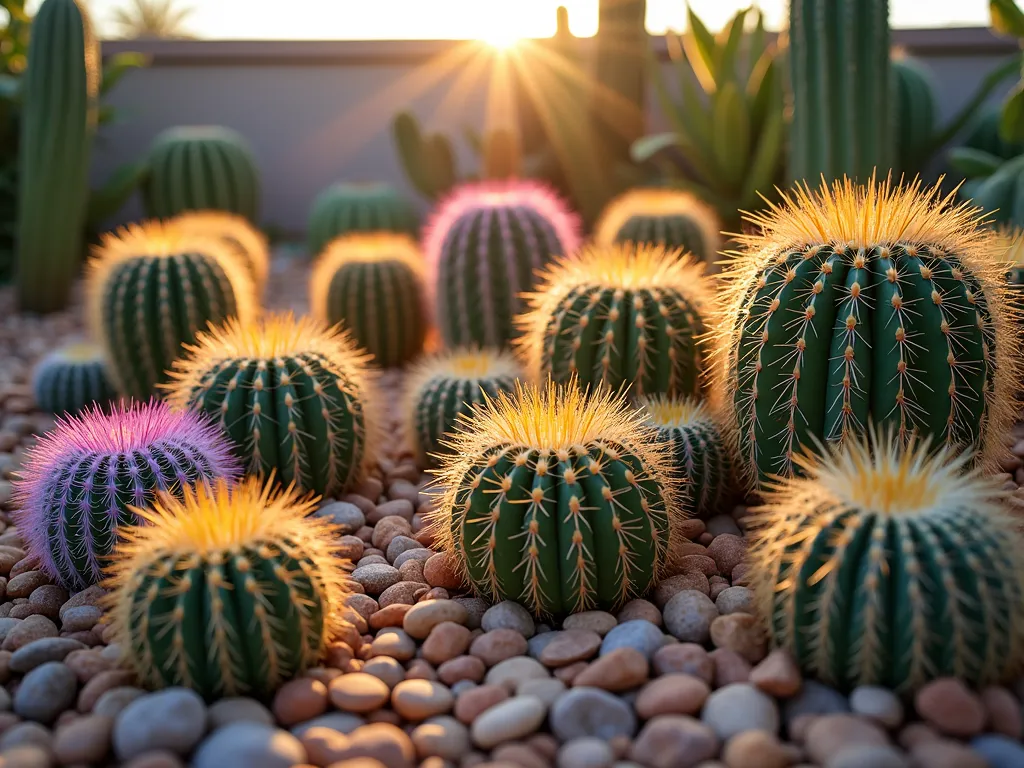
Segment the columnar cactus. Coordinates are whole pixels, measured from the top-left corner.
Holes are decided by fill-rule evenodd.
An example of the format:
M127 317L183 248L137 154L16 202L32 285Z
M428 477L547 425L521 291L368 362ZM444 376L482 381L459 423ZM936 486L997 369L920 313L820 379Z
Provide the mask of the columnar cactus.
M167 397L174 407L204 412L213 416L232 442L248 473L264 475L276 472L277 480L330 497L356 481L371 463L380 438L368 356L346 334L305 317L297 320L289 315L268 315L249 325L234 320L197 335L196 343L187 347L187 354L174 362Z
M702 315L708 302L703 266L677 250L629 243L591 247L555 262L541 277L537 292L526 295L530 311L517 320L524 333L516 342L528 363L528 372L535 377L550 375L558 383L577 376L581 385L607 384L613 388L631 387L631 395L662 394L673 396L698 393L702 385L702 355L697 342L705 330Z
M934 149L932 142L936 129L937 107L935 93L930 74L920 63L910 57L892 58L889 71L893 82L893 101L891 109L896 126L895 158L899 169L907 178L923 171Z
M894 430L872 432L872 445L859 438L831 448L823 460L801 454L796 460L807 476L775 482L766 492L764 506L751 510L750 575L759 607L774 643L788 649L807 673L842 689L871 683L909 693L935 677L954 676L977 685L1015 680L1024 666L1024 542L996 478L966 471L968 456L929 455L927 441L902 446Z
M437 481L444 492L432 524L435 541L452 554L461 572L483 598L493 601L514 599L539 616L555 616L598 608L611 610L654 585L664 569L676 534L675 480L665 446L654 441L654 430L644 425L641 412L631 410L624 396L603 390L591 396L582 392L574 382L563 388L549 381L546 387L518 384L513 395L500 392L465 418L451 441L452 454L445 459Z
M419 218L411 202L390 185L379 183L337 183L322 191L314 201L307 226L308 252L311 257L317 257L330 242L337 237L355 232L385 231L403 233L414 237L418 234Z
M211 322L216 324L234 316L247 323L255 314L254 289L247 272L222 241L187 233L176 227L151 222L106 235L91 261L87 282L88 306L93 336L102 341L108 360L108 372L119 393L141 399L154 393L156 385L167 380L166 371L182 352L182 344L194 341L197 332Z
M181 126L165 130L154 139L149 154L149 172L143 187L143 197L147 215L156 218L169 218L184 211L219 210L238 214L254 222L258 219L260 203L260 177L255 161L244 137L234 130L219 126Z
M714 261L721 247L720 226L717 216L713 209L689 193L677 190L652 188L628 190L608 204L595 226L594 240L599 245L610 245L623 242L658 245L691 253L700 260L709 263Z
M112 406L108 413L96 405L78 416L65 417L29 451L16 489L17 501L12 514L29 552L39 558L41 570L67 589L77 590L99 582L122 527L140 523L135 507L148 506L157 491L179 492L187 484L219 478L235 479L240 468L231 453L231 447L208 420L191 413L174 413L162 402Z
M743 249L724 278L733 285L719 325L719 390L731 397L726 423L738 443L741 464L750 481L794 473L793 456L818 441L843 442L870 421L895 425L898 439L905 444L913 431L934 436L936 446L980 449L983 459L997 459L1014 413L1019 376L1014 306L1009 301L997 235L981 226L978 212L918 183L895 187L888 181L860 187L846 181L814 191L800 186L767 212L750 217L759 232L742 237Z
M406 380L406 433L423 464L430 463L434 455L445 451L446 437L456 429L461 414L468 417L474 413L474 405L483 404L485 396L494 399L500 391L511 391L522 373L519 363L510 353L492 349L460 348L442 352L423 359L409 374Z
M372 354L377 365L389 368L406 363L422 350L427 330L428 316L424 294L422 257L414 242L407 235L379 232L368 234L355 233L337 238L329 244L312 270L309 286L310 303L314 317L328 325L341 323L351 332L356 343Z
M680 504L695 516L705 519L722 511L721 506L730 498L731 467L730 448L705 402L692 398L674 399L661 396L640 399L639 404L645 409L648 424L657 429L656 439L669 446L674 469L683 482L680 486Z
M345 560L340 559L337 542L340 530L327 520L314 516L315 500L300 500L296 492L277 493L250 480L232 488L222 481L186 489L181 499L162 494L149 508L134 510L147 525L128 531L117 553L104 604L112 620L111 628L128 664L147 687L187 686L209 700L241 695L267 699L283 683L319 662L327 645L345 624L340 615L348 594Z
M117 395L106 374L105 354L103 348L96 344L80 342L66 345L46 355L34 368L32 378L32 389L36 404L41 410L55 414L73 414L94 403L104 404L115 399Z
M223 241L240 260L248 272L258 294L263 294L270 271L270 253L266 237L245 218L239 215L212 210L184 212L170 220L170 224L181 228L186 232L216 239Z
M552 192L537 183L519 181L493 182L462 185L441 203L428 225L424 246L428 275L428 284L442 340L449 347L467 345L504 346L514 337L513 318L521 309L520 293L533 288L536 271L548 263L552 257L573 252L579 244L578 220Z

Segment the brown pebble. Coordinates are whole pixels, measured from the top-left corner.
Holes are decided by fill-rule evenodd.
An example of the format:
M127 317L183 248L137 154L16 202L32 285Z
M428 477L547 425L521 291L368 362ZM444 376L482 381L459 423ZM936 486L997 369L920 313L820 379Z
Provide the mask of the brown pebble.
M844 748L852 745L865 746L873 745L886 746L890 743L886 733L877 725L865 719L849 714L830 714L818 717L809 727L805 734L804 745L808 756L814 762L824 765Z
M504 686L485 684L468 690L459 695L455 702L454 709L454 714L457 719L464 724L469 725L483 712L509 698L509 692Z
M743 538L734 534L718 534L707 547L707 553L715 562L719 573L728 576L732 573L735 566L742 562L746 554L746 544Z
M460 589L464 584L459 570L451 556L446 553L437 553L425 561L423 571L426 582L432 587L441 587L454 590Z
M102 762L107 756L110 750L114 718L100 715L88 715L56 729L53 744L53 751L59 762L65 765Z
M709 654L714 666L714 687L719 688L733 683L748 682L752 669L751 664L737 652L727 648L717 648Z
M325 683L311 677L303 677L287 682L275 694L272 706L273 713L279 723L285 726L290 726L310 720L326 712L328 699L328 690Z
M915 695L914 702L917 712L922 719L943 733L963 738L969 738L981 732L986 724L987 713L979 696L967 688L961 680L954 678L940 678L925 685Z
M400 603L392 603L392 604L382 607L370 616L368 622L370 629L376 631L385 627L401 627L406 613L412 608L412 604Z
M597 633L590 630L570 629L559 632L554 640L548 643L539 654L539 660L546 666L554 668L568 665L591 658L601 646L601 638Z
M671 577L660 582L653 592L652 597L653 601L658 608L662 610L672 597L680 592L687 590L694 590L699 591L706 595L710 593L710 586L707 577L699 572L692 572Z
M981 700L986 711L988 724L987 731L1001 734L1019 741L1022 735L1022 719L1021 704L1006 688L995 686L990 686L981 691Z
M710 627L711 639L716 648L726 648L734 651L752 664L760 662L767 655L767 636L758 618L748 613L733 613L716 617Z
M2 645L3 650L15 651L31 642L44 638L57 637L59 633L55 624L50 619L40 615L33 615L26 618L8 632Z
M364 673L355 673L343 675L331 681L328 687L328 695L332 704L340 710L359 714L373 711L382 707L388 702L390 695L390 689L384 681L372 675Z
M86 713L90 712L101 695L112 688L132 685L136 682L134 673L128 670L114 669L100 672L90 679L80 691L77 702L77 708L79 712Z
M591 686L614 692L626 691L637 687L646 682L648 675L648 664L646 656L638 650L628 647L620 647L600 656L573 678L573 686Z
M751 671L749 681L761 690L777 698L785 698L793 696L802 688L802 679L799 668L790 653L783 649L774 649L759 663Z
M623 623L633 620L646 620L658 627L662 627L662 617L661 613L653 603L643 599L633 599L628 602L621 608L616 617L619 623Z
M463 625L454 622L446 621L432 627L429 636L422 642L421 651L423 658L435 665L441 664L463 654L469 646L471 641L471 631Z
M979 754L965 745L952 740L939 738L935 740L925 741L915 744L910 751L911 763L914 768L990 768L987 760Z
M689 554L679 558L679 567L680 573L684 573L698 572L709 577L719 573L715 560L704 554Z
M554 669L553 674L555 678L563 682L567 686L572 686L576 678L581 672L587 668L588 664L584 661L580 661L572 664Z
M898 743L906 750L910 750L918 744L927 742L940 740L942 738L936 730L927 724L920 722L914 722L906 725L902 728L898 736Z
M74 650L64 658L64 664L74 672L81 683L86 683L101 672L113 670L118 667L117 660L105 656L97 649Z
M374 525L371 540L374 547L386 552L387 548L395 537L401 535L411 537L412 533L410 522L402 517L394 516L389 516L381 519Z
M684 715L698 715L711 691L710 687L704 680L687 674L667 674L648 683L639 691L634 704L637 714L644 719L649 719L659 715L673 714Z
M729 768L787 768L800 758L800 749L793 746L781 743L774 734L761 730L749 730L735 735L728 741L722 754L722 759Z
M519 768L549 768L550 764L548 759L526 744L520 743L509 743L497 747L491 754L491 765L507 765Z
M436 672L429 662L423 659L418 658L412 660L409 664L405 675L405 679L410 680L415 679L433 681L437 679Z
M486 670L486 666L480 658L474 656L462 655L444 662L437 669L437 676L440 681L448 685L452 685L462 680L467 680L478 683L483 680Z
M31 593L39 587L50 583L49 577L41 571L35 570L28 570L18 573L18 566L30 559L26 558L14 567L11 572L13 577L9 579L6 592L8 598L28 598Z
M469 648L469 654L478 657L489 667L509 658L524 655L528 647L526 638L516 630L505 628L500 628L482 634L473 640Z
M701 645L694 643L674 643L663 646L655 652L652 661L653 669L657 675L664 675L674 673L681 673L695 676L709 685L715 680L715 665L710 655Z

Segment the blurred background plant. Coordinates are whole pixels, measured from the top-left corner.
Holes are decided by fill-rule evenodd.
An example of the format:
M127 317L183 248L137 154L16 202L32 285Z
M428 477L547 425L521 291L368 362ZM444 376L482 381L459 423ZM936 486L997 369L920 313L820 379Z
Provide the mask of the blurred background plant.
M113 10L112 19L120 37L125 39L170 38L184 39L193 37L187 30L186 22L195 10L191 7L179 5L178 0L131 0L127 5L117 7Z

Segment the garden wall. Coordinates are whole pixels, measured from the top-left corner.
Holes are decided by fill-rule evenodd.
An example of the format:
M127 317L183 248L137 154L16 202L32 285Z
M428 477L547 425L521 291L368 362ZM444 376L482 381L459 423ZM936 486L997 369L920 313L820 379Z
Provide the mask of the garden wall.
M313 42L172 41L104 43L104 55L135 49L153 56L149 68L129 74L108 100L121 111L121 122L104 128L95 153L93 179L99 182L121 164L140 158L157 132L173 125L215 123L241 130L252 145L264 177L263 222L293 232L303 231L308 208L317 191L336 180L384 180L408 189L390 135L390 119L401 109L412 109L429 128L460 137L463 125L481 126L487 103L489 50L476 43L453 41L347 41ZM935 75L943 117L952 113L967 100L985 74L1014 51L1013 41L994 37L987 29L894 30L894 42L925 62ZM661 130L666 126L652 95L648 107L649 130ZM126 221L141 215L137 199L118 217ZM651 40L660 49L666 70L671 69L660 37ZM460 141L464 169L472 167L467 147ZM1009 79L1000 94L1012 86Z

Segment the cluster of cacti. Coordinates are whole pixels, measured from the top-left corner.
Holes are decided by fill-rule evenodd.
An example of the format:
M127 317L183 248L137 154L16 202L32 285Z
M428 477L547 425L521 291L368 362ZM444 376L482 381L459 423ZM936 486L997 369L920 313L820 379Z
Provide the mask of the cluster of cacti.
M107 376L104 349L98 345L84 342L65 345L44 356L35 366L32 376L32 390L37 407L46 412L56 414L73 414L94 403L102 405L115 399L116 393Z
M560 384L575 376L585 386L607 385L615 389L630 387L630 395L661 394L676 396L699 393L703 383L703 362L697 339L706 331L702 315L709 303L702 265L674 249L630 243L590 247L555 262L542 276L536 292L527 295L529 312L517 319L524 333L515 341L528 362L528 371L534 378L549 375Z
M192 342L203 327L235 317L247 323L255 313L253 285L245 268L221 240L192 234L157 221L107 234L91 261L87 280L88 308L94 338L102 342L108 359L108 373L120 394L143 398L154 393L156 385L167 380L166 371L182 352L182 344Z
M451 440L452 454L445 459L437 481L444 491L431 525L435 541L451 554L461 573L486 600L516 600L537 616L557 616L596 608L611 610L654 585L663 571L677 533L676 522L679 511L672 502L677 489L666 446L653 440L653 429L644 425L641 412L631 410L625 397L606 390L588 396L572 382L564 388L550 382L543 388L518 384L512 396L503 392L479 405L472 418L465 418Z
M876 170L886 174L894 161L895 139L890 113L891 106L889 8L888 0L790 0L788 54L792 92L792 123L789 150L790 178L798 182L817 183L822 176L829 182L846 177L866 183Z
M98 582L117 541L118 528L139 523L137 508L149 505L157 491L179 492L187 484L237 476L239 463L231 455L231 447L208 420L191 413L173 413L165 404L155 403L112 406L108 413L97 406L61 420L29 451L16 490L18 498L13 517L30 553L39 558L40 568L59 584L74 591Z
M257 294L261 295L264 291L270 271L270 256L267 238L242 215L213 210L183 212L169 221L170 225L179 227L185 232L219 240L225 243L247 271L254 285Z
M249 324L232 319L225 325L198 334L195 345L187 346L187 355L174 361L167 397L174 407L204 412L214 417L243 459L247 473L267 475L275 472L279 481L326 496L337 494L359 478L372 459L380 439L368 357L343 331L328 328L306 316L297 320L291 314L265 316Z
M669 446L673 467L682 482L679 487L679 506L695 516L705 518L718 514L722 504L732 496L730 449L707 403L693 398L669 398L661 396L640 399L639 404L645 409L647 423L657 429L656 439Z
M873 430L871 444L859 438L829 451L822 459L802 455L795 460L807 476L777 482L767 490L765 505L751 510L751 581L774 644L785 647L805 670L821 680L844 689L873 684L910 692L934 678L955 675L970 684L1004 683L1019 675L1024 664L1024 542L996 478L965 471L968 456L930 455L929 446L912 440L905 448L894 430Z
M221 126L181 126L165 130L155 138L149 152L147 177L143 186L143 197L147 215L157 218L168 218L187 211L214 210L236 213L255 223L259 213L260 199L260 180L257 166L244 137L236 131Z
M17 247L17 295L23 311L49 312L65 308L82 259L91 147L97 116L100 58L99 47L81 0L45 0L35 17L24 83L21 123Z
M484 346L504 346L515 336L513 319L523 306L520 294L533 288L537 271L558 255L572 253L579 244L578 221L561 200L547 188L534 182L511 181L463 185L438 206L429 224L424 244L428 281L441 337L448 347L474 344Z
M351 334L356 343L374 356L374 362L383 368L405 364L422 350L427 329L428 315L424 293L422 257L414 241L406 235L383 232L364 234L357 233L339 237L329 244L312 270L308 287L313 317L328 325L342 324Z
M124 658L143 684L151 687L180 686L191 687L207 699L243 695L266 699L283 683L319 662L328 643L344 624L340 614L348 594L345 560L340 559L337 543L340 530L325 519L313 516L315 501L299 499L295 492L277 493L251 479L232 488L223 481L186 490L181 499L161 494L150 507L133 510L147 524L127 531L106 585L110 591L104 602Z
M781 204L751 219L758 231L742 237L743 248L726 279L733 283L720 324L719 388L731 398L729 427L734 431L744 469L751 480L794 472L793 456L818 441L842 442L872 421L895 425L897 438L905 444L913 432L935 436L936 446L978 449L986 460L1000 454L1005 430L1016 413L1013 401L1019 386L1018 344L1014 331L1016 310L1008 298L997 235L981 226L978 211L941 195L939 188L923 189L919 181L903 186L873 182L863 187L839 182L815 192L804 186L785 196Z
M519 363L510 353L497 350L466 347L445 351L423 359L408 375L406 382L406 432L422 464L430 463L434 456L445 451L447 437L454 431L461 418L472 417L476 404L484 404L484 397L495 398L500 391L510 392L522 373Z
M895 154L896 168L908 178L922 172L933 150L932 139L935 132L938 109L930 73L918 62L905 56L891 59L890 65L893 93L892 114L896 127Z
M390 185L379 183L337 183L327 188L316 197L310 213L307 230L308 253L312 257L318 256L331 241L340 236L356 232L372 232L376 231L397 232L416 237L419 227L419 218L412 204Z
M663 246L668 249L680 249L707 263L714 261L721 247L720 226L717 216L711 208L693 195L679 190L651 188L628 190L608 204L595 226L594 240L599 246L625 242Z

